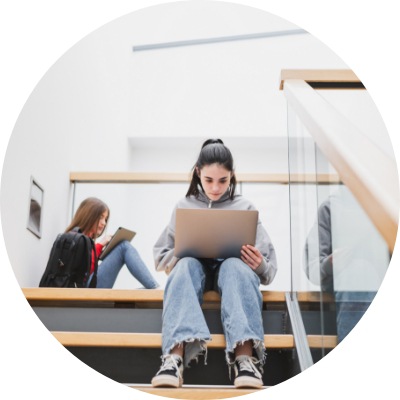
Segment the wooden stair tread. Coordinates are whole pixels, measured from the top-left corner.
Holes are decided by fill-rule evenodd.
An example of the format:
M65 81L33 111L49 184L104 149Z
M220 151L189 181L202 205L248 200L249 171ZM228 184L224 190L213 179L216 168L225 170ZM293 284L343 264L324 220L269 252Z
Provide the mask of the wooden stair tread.
M163 302L164 291L159 289L96 289L74 288L22 288L23 293L28 301L56 301L111 302ZM265 291L261 291L264 302L285 302L285 292L279 291ZM318 292L297 292L299 302L317 302L321 301L321 294ZM220 297L218 293L214 291L204 293L204 302L220 302Z
M162 338L161 333L148 333L104 332L82 332L52 331L53 336L64 346L77 347L123 347L146 348L161 348ZM294 337L290 334L266 334L264 337L264 343L267 349L290 349L294 348ZM326 348L334 348L337 342L336 336L309 335L308 340L311 348L318 348L323 345ZM211 349L220 349L225 348L225 338L223 334L212 334L212 339L206 346Z
M202 387L196 386L189 386L185 387L185 385L181 388L154 388L148 385L127 385L132 388L151 394L169 398L202 400L215 399L222 399L246 395L253 393L263 389L236 389L232 386L206 386Z
M94 347L98 346L111 347L132 347L155 348L161 348L162 337L161 333L139 333L87 332L79 332L53 331L52 334L59 342L65 346L77 346L81 347L85 346ZM294 348L294 342L293 335L264 335L264 343L269 348ZM207 346L209 348L225 348L225 338L223 334L212 334L212 339Z

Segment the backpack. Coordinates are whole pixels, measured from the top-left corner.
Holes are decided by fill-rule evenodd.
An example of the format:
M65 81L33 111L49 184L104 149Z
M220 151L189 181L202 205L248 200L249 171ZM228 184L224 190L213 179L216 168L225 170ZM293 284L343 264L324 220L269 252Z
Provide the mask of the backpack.
M93 240L82 233L79 228L74 228L72 231L64 233L58 235L52 247L46 268L39 284L39 287L86 287L90 274L92 258L93 253L95 256L95 267L89 287L96 287L97 279L97 271L98 263Z

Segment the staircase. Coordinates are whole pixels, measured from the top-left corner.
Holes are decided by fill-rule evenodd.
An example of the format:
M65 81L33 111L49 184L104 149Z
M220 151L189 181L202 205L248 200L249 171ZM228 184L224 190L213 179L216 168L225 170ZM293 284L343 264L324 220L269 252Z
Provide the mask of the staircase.
M23 293L38 317L60 343L79 359L100 373L118 382L146 392L172 398L201 399L219 399L239 396L255 391L234 389L230 380L224 354L225 343L220 316L220 295L215 292L208 292L204 294L203 311L212 335L212 340L208 345L207 366L201 356L198 363L193 362L184 375L184 387L180 389L156 389L148 385L161 364L161 322L163 290L140 290L53 288L23 288ZM267 359L263 376L265 387L276 385L301 372L296 355L296 345L286 304L284 292L263 291L263 304L264 340L267 351ZM302 313L307 327L307 332L316 333L307 335L308 343L313 353L314 362L321 358L320 349L322 341L325 349L332 349L336 344L336 337L332 328L332 335L323 337L319 334L320 316L318 309L320 301L319 293L298 293L298 299L303 309Z

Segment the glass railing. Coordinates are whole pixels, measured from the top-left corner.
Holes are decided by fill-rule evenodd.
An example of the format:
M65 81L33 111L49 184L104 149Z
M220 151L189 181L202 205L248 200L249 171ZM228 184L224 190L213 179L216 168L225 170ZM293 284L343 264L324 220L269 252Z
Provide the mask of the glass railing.
M74 192L71 216L75 213L78 206L86 198L92 196L100 198L107 203L111 211L109 223L107 227L107 233L111 234L121 225L137 232L132 244L138 249L145 263L155 275L161 286L164 287L167 277L164 273L155 273L154 266L153 247L159 236L169 221L173 209L177 201L185 195L188 186L188 182L175 182L169 181L157 182L157 178L152 182L141 183L137 181L127 183L115 182L106 183L103 181L92 183L78 181L73 184ZM273 282L267 286L261 286L262 290L280 291L285 292L290 290L289 279L290 275L289 260L290 254L287 250L289 246L288 189L287 174L281 174L285 176L280 183L270 179L268 182L252 182L239 180L236 192L250 199L260 212L260 218L272 240L277 254L279 268L278 273ZM114 286L119 289L127 289L139 286L125 269L122 269ZM237 178L243 179L242 175ZM287 152L285 148L285 157Z
M320 345L312 348L314 361L325 355L348 335L365 313L375 296L382 282L389 264L393 237L385 231L385 226L378 226L371 217L369 209L366 213L365 201L361 202L357 187L344 184L343 170L338 171L327 158L331 154L317 145L316 136L324 134L324 128L312 122L314 110L318 115L318 100L314 104L315 108L305 119L297 107L296 101L301 102L301 94L295 102L288 100L288 129L289 177L296 176L295 182L291 182L289 187L290 205L291 267L292 293L308 291L317 293L320 302L314 303L314 312L319 311L320 317L312 323L308 323L309 307L301 307L306 335L319 335ZM357 109L357 102L352 101L353 94L351 90L343 90L338 93L326 95L344 103L348 102L347 109ZM381 147L389 140L386 131L381 130L382 140L377 151L381 156L383 151L390 160L392 149ZM379 212L386 207L382 203L375 211ZM395 187L393 199L397 201L398 191ZM374 141L367 134L368 147ZM387 173L397 176L397 171L392 170ZM358 109L360 115L366 110ZM348 138L351 147L352 138Z

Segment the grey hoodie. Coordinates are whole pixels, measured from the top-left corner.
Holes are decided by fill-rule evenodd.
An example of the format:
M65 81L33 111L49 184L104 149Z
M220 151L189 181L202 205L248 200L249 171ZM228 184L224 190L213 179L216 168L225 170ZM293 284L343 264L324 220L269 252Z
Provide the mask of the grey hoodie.
M235 195L232 201L229 197L229 190L218 201L210 201L202 190L197 198L193 196L182 198L176 205L172 213L169 225L166 227L157 241L153 249L156 271L164 271L169 274L179 259L174 256L175 231L176 208L191 208L202 209L206 208L244 210L255 210L254 205L240 195ZM260 251L263 256L263 260L261 264L255 271L263 285L270 284L273 280L277 271L277 262L274 248L269 236L259 220L258 221L255 247Z

